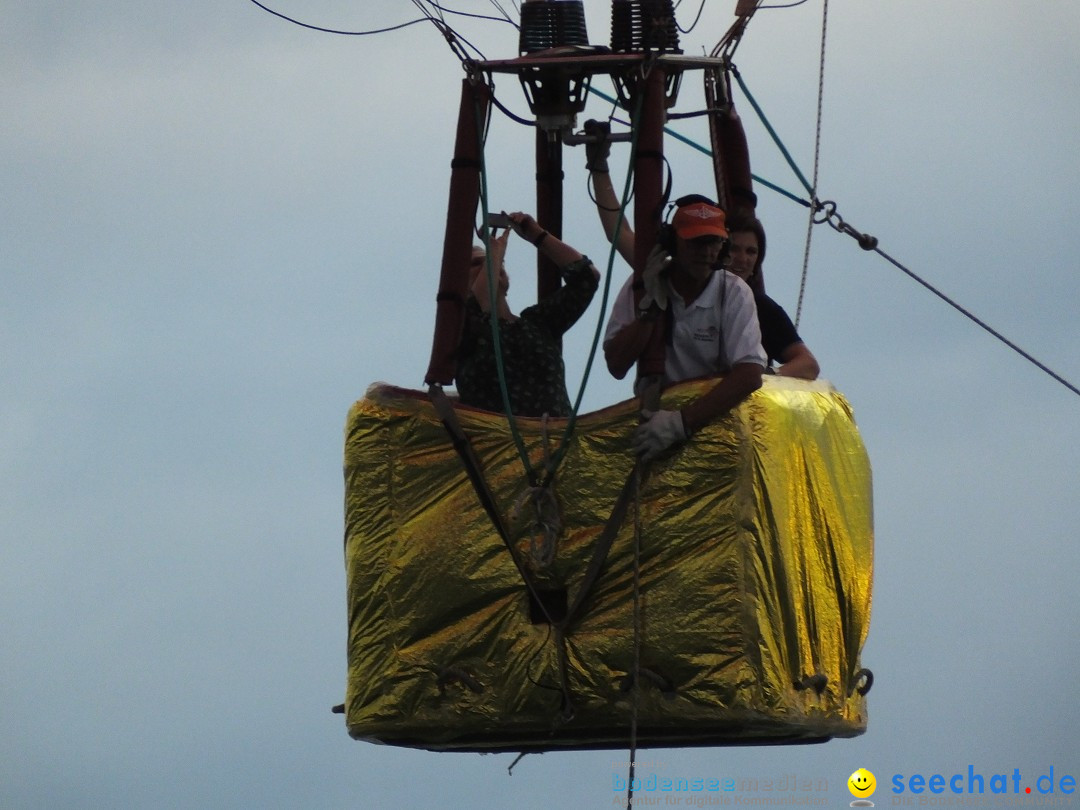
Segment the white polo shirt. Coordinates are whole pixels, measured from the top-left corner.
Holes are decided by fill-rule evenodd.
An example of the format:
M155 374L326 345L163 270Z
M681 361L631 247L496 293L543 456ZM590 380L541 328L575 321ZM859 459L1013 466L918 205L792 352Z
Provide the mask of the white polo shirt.
M754 363L767 367L767 357L762 347L760 331L753 294L746 283L730 272L721 270L713 273L701 294L689 306L669 287L669 306L671 310L672 333L666 349L665 382L669 384L692 378L722 374L739 363ZM627 280L616 297L605 333L605 345L626 325L636 319L631 279Z

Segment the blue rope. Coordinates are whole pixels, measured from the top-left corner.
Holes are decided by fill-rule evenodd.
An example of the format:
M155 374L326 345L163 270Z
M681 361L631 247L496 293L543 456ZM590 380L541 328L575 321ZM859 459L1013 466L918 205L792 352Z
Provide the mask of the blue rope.
M571 412L568 423L559 446L548 465L547 480L553 477L566 452L575 427L577 418L603 330L605 316L607 309L619 235L625 221L625 213L631 195L633 178L633 170L637 149L642 99L640 96L631 120L631 142L629 166L615 229L611 242L605 276L599 316L579 391Z
M737 69L732 65L731 71L744 94L758 115L761 121L786 160L802 184L807 193L814 197L814 191L813 187L801 171L782 142L769 121L742 79Z
M812 206L811 202L753 173L752 179L764 186L807 208ZM664 132L679 141L712 158L714 157L713 152L707 148L665 125ZM590 85L589 91L608 102L617 103L616 99Z
M486 269L489 291L489 318L495 355L497 376L505 414L520 458L530 485L536 485L536 472L529 458L511 407L505 372L498 315L497 282L495 278L490 245L491 231L485 226L483 230L483 238L486 255ZM488 192L485 153L485 129L482 115L478 104L476 111L478 135L478 148L482 221L486 224L488 216Z

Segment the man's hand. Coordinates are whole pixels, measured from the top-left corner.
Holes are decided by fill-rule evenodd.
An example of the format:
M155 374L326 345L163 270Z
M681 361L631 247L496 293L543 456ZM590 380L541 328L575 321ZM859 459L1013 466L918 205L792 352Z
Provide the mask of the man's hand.
M635 430L632 440L634 451L645 461L650 461L669 448L686 440L687 435L682 415L679 411L662 410L655 413L643 411L646 421Z
M668 305L668 289L666 281L666 277L673 260L661 246L657 245L650 252L642 278L644 292L638 306L640 310L647 310L654 302L662 310L666 310Z

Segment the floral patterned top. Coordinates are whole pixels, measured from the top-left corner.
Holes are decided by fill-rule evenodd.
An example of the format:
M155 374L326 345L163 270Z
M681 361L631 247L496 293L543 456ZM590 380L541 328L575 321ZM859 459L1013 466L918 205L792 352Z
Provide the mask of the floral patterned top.
M586 310L598 286L590 261L585 256L561 269L565 283L554 295L522 311L517 321L499 321L499 336L508 393L513 414L524 416L569 416L571 408L566 388L560 338ZM466 305L466 323L458 355L456 386L462 403L492 411L504 411L497 370L494 344L489 314L483 312L475 298L470 297Z

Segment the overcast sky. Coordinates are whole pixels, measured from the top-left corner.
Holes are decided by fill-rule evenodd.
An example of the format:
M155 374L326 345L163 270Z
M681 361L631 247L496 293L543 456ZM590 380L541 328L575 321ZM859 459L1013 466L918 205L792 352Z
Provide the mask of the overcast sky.
M434 754L353 742L330 707L344 700L346 634L342 551L342 430L348 407L376 380L419 388L428 362L461 67L430 24L372 37L333 36L296 27L242 0L163 3L6 2L0 36L0 656L0 805L7 807L610 807L614 775L625 775L626 751L527 756L508 776L509 755ZM1080 443L1080 399L848 237L815 228L800 329L830 379L851 401L874 468L876 547L873 620L862 660L876 675L865 736L811 747L650 752L667 776L828 779L830 803L847 804L846 776L861 766L878 775L880 807L893 774L1002 773L1080 775L1077 447ZM1080 383L1079 177L1080 3L1064 0L1037 3L832 0L829 17L819 190L853 226L878 236L882 248L1067 378ZM822 3L758 14L735 62L804 173L812 172ZM806 227L805 209L759 188L768 241L769 292L795 314ZM532 132L496 115L489 142L492 203L501 209L532 209ZM408 1L275 0L273 8L323 27L358 30L415 19ZM608 250L586 192L582 150L566 150L567 241L599 260ZM801 194L798 184L743 101L755 173ZM454 17L453 24L492 59L516 55L516 31L507 24ZM704 156L668 141L676 194L704 189L711 175ZM729 23L734 3L708 0L699 25L682 40L688 54L709 50ZM533 248L513 242L508 255L514 309L530 304ZM595 302L566 345L572 394L600 308ZM598 366L584 400L589 410L630 396ZM609 3L585 0L592 42L607 41ZM498 94L519 114L527 110L513 79L501 79ZM700 106L699 79L686 78L680 109ZM690 118L675 129L704 144L704 122ZM460 0L451 7L490 15L490 3ZM607 117L610 105L592 99L586 116ZM697 6L685 2L678 18L688 26Z

